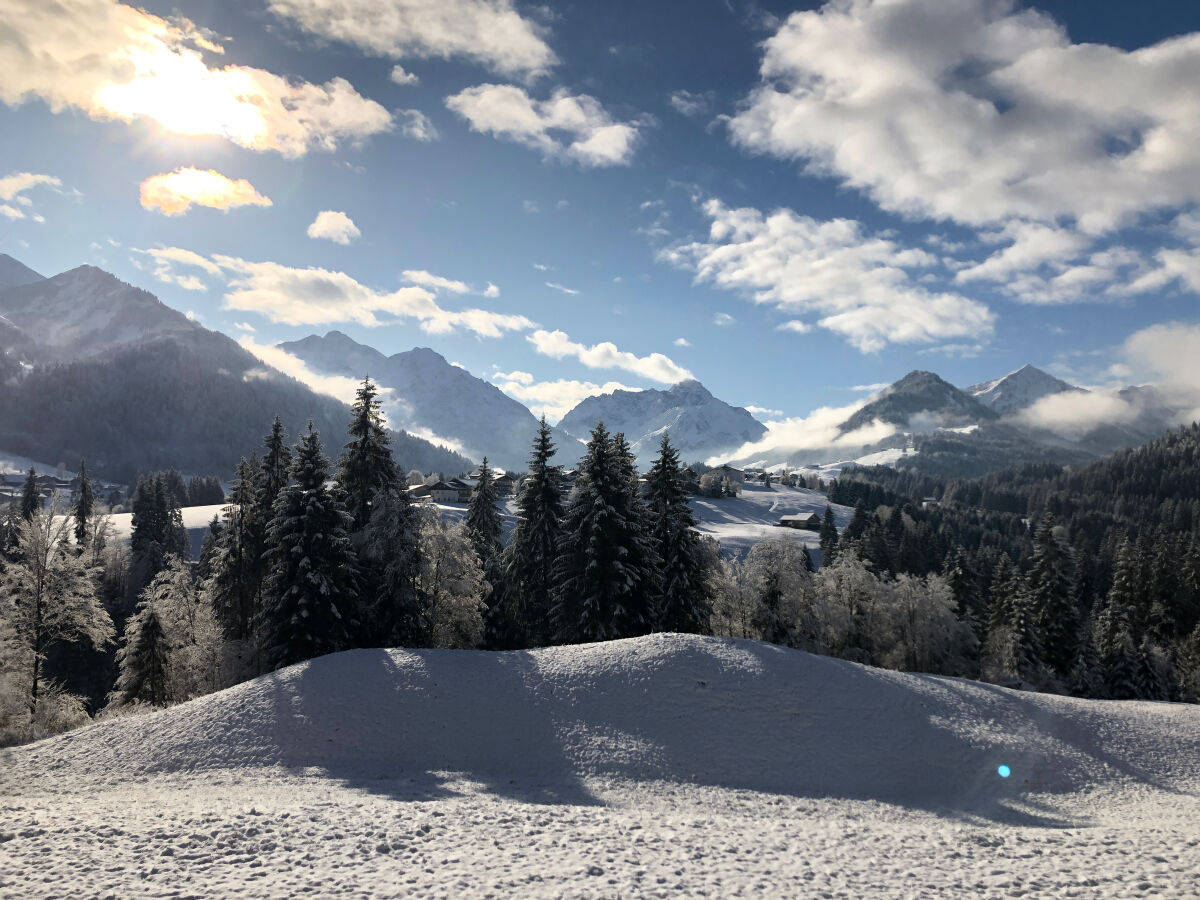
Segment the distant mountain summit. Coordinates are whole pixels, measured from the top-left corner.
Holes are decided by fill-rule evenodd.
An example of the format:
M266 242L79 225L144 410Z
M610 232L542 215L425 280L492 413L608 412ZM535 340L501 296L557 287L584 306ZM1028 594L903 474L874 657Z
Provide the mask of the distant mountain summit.
M19 286L33 283L44 279L44 277L19 261L8 255L0 253L0 289Z
M584 441L596 423L603 421L610 433L623 432L643 468L655 457L663 433L667 431L686 462L698 461L731 452L745 443L761 439L767 428L743 408L734 407L715 397L698 381L688 379L665 390L619 391L584 399L561 420L558 428Z
M1082 390L1028 364L1002 377L965 388L964 392L988 408L1002 415L1014 412L1031 406L1042 398L1067 391L1077 391Z
M904 431L926 432L941 428L963 427L997 420L997 413L932 372L915 370L885 389L873 400L849 417L840 427L842 433L853 432L877 420L893 425Z
M391 425L454 448L476 460L486 455L492 464L512 471L524 471L539 422L527 407L503 393L499 388L456 366L430 348L416 348L388 356L335 330L322 336L316 335L277 345L320 374L349 376L358 379L368 376L378 385L389 390L380 396ZM559 439L560 462L572 466L578 457L570 440Z

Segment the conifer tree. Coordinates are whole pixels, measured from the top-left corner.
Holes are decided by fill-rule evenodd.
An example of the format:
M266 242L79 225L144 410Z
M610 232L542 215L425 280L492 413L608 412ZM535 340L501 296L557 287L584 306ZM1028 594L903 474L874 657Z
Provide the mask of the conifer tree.
M819 533L820 539L820 548L822 552L822 566L831 565L836 561L837 550L839 538L831 506L827 503Z
M575 495L566 511L554 572L551 618L557 640L569 643L606 640L646 634L649 627L649 603L653 580L650 566L654 553L641 529L641 517L624 449L599 422L593 430L580 466Z
M168 670L168 643L160 618L150 597L145 596L127 623L122 645L117 654L118 678L109 703L118 706L141 702L160 707L167 705L170 700Z
M32 467L28 471L23 487L21 501L21 516L26 522L31 521L36 511L41 509L41 497L37 482L36 470Z
M79 475L79 488L75 501L73 512L75 521L74 534L76 544L82 549L86 543L89 531L89 521L93 514L95 502L94 489L86 469L86 461L81 460Z
M983 600L979 588L979 576L972 565L968 555L961 545L947 558L943 571L943 575L953 594L956 602L956 612L960 620L967 622L977 636L983 635L985 627L985 613Z
M660 588L654 626L657 631L709 634L713 599L711 595L707 558L701 551L699 536L694 529L696 523L685 489L685 470L680 461L678 451L671 445L668 434L664 433L660 443L659 453L648 472L646 501L650 521L649 535L659 560L658 577Z
M266 600L262 635L266 665L276 668L349 647L357 624L354 619L358 597L358 568L356 555L348 534L353 522L338 494L327 487L329 465L318 436L311 423L296 448L289 484L276 499L268 532Z
M202 583L208 580L213 573L214 561L217 554L219 540L223 526L218 515L214 514L203 537L196 569L196 577L198 582Z
M350 440L345 446L338 460L337 480L353 523L353 531L360 531L370 519L371 503L377 491L393 487L399 483L400 477L391 454L390 439L384 427L380 403L377 398L377 389L367 377L357 391L349 425Z
M1118 550L1112 586L1096 618L1095 641L1103 671L1107 695L1115 699L1137 699L1143 695L1142 674L1142 663L1139 657L1137 637L1131 614L1140 594L1141 562L1135 545L1125 538Z
M1044 661L1055 674L1064 679L1068 679L1077 653L1078 623L1075 596L1076 575L1074 562L1069 548L1057 532L1055 518L1048 511L1042 517L1035 531L1033 561L1028 578L1028 601L1041 642Z
M372 574L373 593L366 598L362 614L365 643L369 646L420 646L422 642L422 613L418 591L418 582L421 568L419 515L403 485L397 485L379 492L373 501L371 517L362 546L361 558Z
M528 470L517 499L518 521L504 559L506 582L503 601L491 608L487 624L489 645L502 649L546 644L551 636L547 627L551 604L554 566L562 528L563 502L560 468L550 462L556 452L548 423L543 415L533 443Z
M502 522L496 506L497 497L492 471L485 456L482 461L479 478L470 500L464 524L486 573L493 568L502 550Z
M255 663L257 652L256 629L260 623L266 567L265 559L267 522L263 518L257 457L253 456L248 460L243 458L238 466L228 505L223 511L223 524L215 539L206 589L215 614L227 640L239 642L253 673L259 668Z
M264 439L264 454L262 458L258 491L258 499L263 513L262 518L264 522L269 521L275 499L287 483L292 460L291 450L287 443L282 419L277 415L273 420L271 431Z

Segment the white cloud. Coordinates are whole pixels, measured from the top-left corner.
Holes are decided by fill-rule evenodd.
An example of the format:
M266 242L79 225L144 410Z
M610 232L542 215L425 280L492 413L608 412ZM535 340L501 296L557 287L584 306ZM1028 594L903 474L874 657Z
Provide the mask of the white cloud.
M573 358L590 368L618 368L657 382L671 384L695 377L687 370L660 353L653 353L641 358L628 351L620 351L612 342L602 342L590 347L571 341L568 335L561 331L538 330L526 337L539 353L556 359Z
M692 346L690 342L685 338L681 337L677 338L673 341L674 346L685 348Z
M389 76L391 81L402 86L410 86L418 84L420 80L418 76L405 70L403 66L397 64L392 69Z
M1173 322L1148 327L1131 335L1122 346L1122 354L1132 372L1141 376L1152 378L1165 399L1179 410L1178 422L1200 421L1200 325Z
M532 263L534 268L539 271L548 271L550 267L544 264L536 263Z
M187 19L166 20L115 0L75 0L69 4L25 2L19 14L5 17L8 39L0 43L0 100L13 107L40 97L55 113L75 107L94 119L129 121L148 119L178 134L220 136L246 148L297 157L312 149L331 150L345 141L358 141L392 128L392 117L383 106L358 94L349 82L337 76L322 86L237 64L212 69L204 59L223 51Z
M813 411L807 416L765 421L767 431L760 440L744 444L732 453L709 461L713 463L728 461L745 461L762 458L783 459L795 454L821 450L855 450L884 439L895 433L896 426L878 421L853 432L841 434L842 423L869 402L865 399L844 407L823 407Z
M192 167L179 167L173 171L148 177L140 184L140 202L142 207L148 210L156 209L168 216L182 215L195 205L226 211L230 208L249 205L267 207L272 206L272 201L258 192L247 179L233 180L214 170L199 170Z
M546 281L545 285L550 288L568 295L576 295L581 294L579 290L570 288L556 282L552 282Z
M1078 438L1102 424L1121 424L1130 422L1137 418L1139 410L1136 406L1112 392L1066 391L1041 398L1032 405L1019 411L1016 416L1018 421L1027 426L1046 429L1067 437Z
M748 294L755 303L772 305L791 315L809 313L821 316L815 324L841 335L863 352L878 351L889 343L930 342L966 337L979 338L992 332L994 316L984 304L950 292L932 292L914 281L909 271L935 267L938 259L922 249L906 248L887 237L867 235L858 221L843 219L819 221L784 208L767 215L753 208L731 209L712 199L702 205L711 222L709 241L675 246L660 252L660 258L696 272L696 279Z
M434 294L423 286L410 285L391 292L375 291L345 273L312 267L296 268L273 262L254 262L219 254L208 258L179 247L142 251L164 267L164 280L173 281L172 262L192 266L227 279L223 309L258 312L273 322L292 325L321 325L350 322L373 328L400 319L414 319L427 334L447 334L461 329L482 337L499 337L507 331L525 331L537 325L526 317L480 309L447 310L438 305Z
M1037 268L1041 265L1075 258L1090 245L1090 239L1068 229L1027 222L1011 222L996 238L1011 240L1010 244L985 260L958 271L954 279L961 283L977 280L1004 281L1016 273Z
M501 390L528 406L536 416L544 415L550 423L556 423L580 402L588 397L611 393L618 390L635 391L640 389L612 381L600 384L583 381L561 380L538 382L530 372L515 371L510 373L498 372L491 376Z
M210 275L221 275L220 268L204 257L191 251L174 247L143 250L132 248L132 252L151 257L154 262L153 276L159 282L176 286L185 290L202 292L207 290L207 285L193 273L179 274L174 271L173 264L179 264L199 268Z
M567 159L586 167L596 167L628 164L635 150L640 122L616 122L594 97L582 94L573 96L564 88L557 88L547 101L534 100L524 89L513 85L481 84L446 98L446 106L468 121L472 130L515 142L539 151L548 158Z
M487 286L481 294L481 296L490 299L500 297L500 290L497 285L489 281Z
M16 220L25 218L25 214L20 210L8 204L0 204L0 214L10 219Z
M404 270L401 274L402 279L408 283L421 285L432 290L442 290L457 294L465 294L471 290L465 282L450 279L435 275L424 270Z
M319 212L315 219L308 227L306 233L309 238L316 239L326 239L342 245L347 245L361 236L361 232L349 216L342 211L324 210Z
M544 72L558 60L544 40L544 29L517 13L511 0L311 0L269 0L269 10L320 37L346 42L376 55L393 58L459 58L473 61L506 75L534 76Z
M790 332L798 334L805 334L812 331L812 326L800 320L793 319L784 322L777 326L776 330Z
M766 417L773 416L778 417L783 415L783 411L763 407L751 404L742 407L756 417Z
M863 191L883 207L899 213L980 226L1020 219L1048 223L1068 218L1087 234L1102 233L1147 212L1200 202L1200 145L1195 124L1200 118L1200 93L1194 90L1200 58L1200 34L1188 34L1133 51L1100 44L1072 44L1064 29L1046 14L1008 0L840 0L811 11L793 13L765 45L761 85L730 124L734 139L748 149L803 161L814 172L830 174Z
M730 314L723 312L719 312L714 315L712 323L720 327L724 327L735 323L736 319Z
M399 127L400 133L406 137L423 142L429 142L437 139L439 134L432 122L424 113L416 109L406 109L396 111L400 121Z
M536 214L540 213L540 205L535 201L527 199L522 201L522 207L524 211L529 214Z
M706 92L698 93L685 90L677 90L669 96L670 105L678 112L686 116L693 117L702 115L708 112L713 99L713 92Z
M360 379L346 376L319 374L310 369L304 361L275 346L260 344L247 335L240 338L237 343L260 360L275 369L295 379L315 391L335 398L351 405L361 383ZM386 400L391 388L380 388L380 400Z
M35 187L47 186L61 193L61 181L57 177L26 172L16 172L0 179L0 200L14 202L26 209L32 207L33 201L24 193ZM0 215L13 220L26 219L26 211L13 206L6 202L0 204ZM46 221L40 214L30 213L30 218L39 223Z
M234 328L251 333L255 333L256 329L251 324L244 322L234 322Z
M878 382L878 383L854 385L850 387L851 391L857 392L874 393L890 386L890 382Z

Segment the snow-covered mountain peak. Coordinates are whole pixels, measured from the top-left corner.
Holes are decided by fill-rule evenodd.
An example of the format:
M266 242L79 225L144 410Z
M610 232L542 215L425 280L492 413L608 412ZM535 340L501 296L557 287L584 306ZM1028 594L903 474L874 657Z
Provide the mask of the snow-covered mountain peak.
M985 406L1000 414L1005 414L1026 408L1044 397L1067 391L1074 391L1079 389L1027 363L1020 368L999 378L967 387L964 391Z

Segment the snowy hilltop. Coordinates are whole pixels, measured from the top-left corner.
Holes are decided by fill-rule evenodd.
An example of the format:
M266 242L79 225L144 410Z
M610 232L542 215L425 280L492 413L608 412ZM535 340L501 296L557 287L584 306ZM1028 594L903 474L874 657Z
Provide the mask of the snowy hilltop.
M1200 781L1200 707L1170 704L1084 701L1008 690L956 679L901 674L751 641L654 634L646 638L532 651L357 650L322 657L148 716L118 719L10 751L0 774L7 812L0 829L0 887L22 897L61 895L85 877L92 893L140 897L177 889L192 894L454 893L461 895L804 894L816 885L847 896L894 896L917 886L924 897L1082 891L1090 896L1194 897Z
M300 340L279 344L279 348L305 362L309 368L320 374L346 376L360 379L367 375L384 390L381 397L391 425L453 448L476 461L486 455L491 463L512 471L524 470L538 422L528 408L503 393L498 387L474 376L429 348L418 348L388 356L335 330L322 336L312 335ZM564 461L573 464L578 455L559 442Z
M667 432L685 461L705 460L759 439L767 429L745 409L731 406L715 397L697 381L688 379L665 390L651 389L639 391L618 390L613 393L586 398L563 417L558 426L562 431L584 440L596 423L603 422L610 432L624 434L640 464L644 465L655 455L663 433Z

